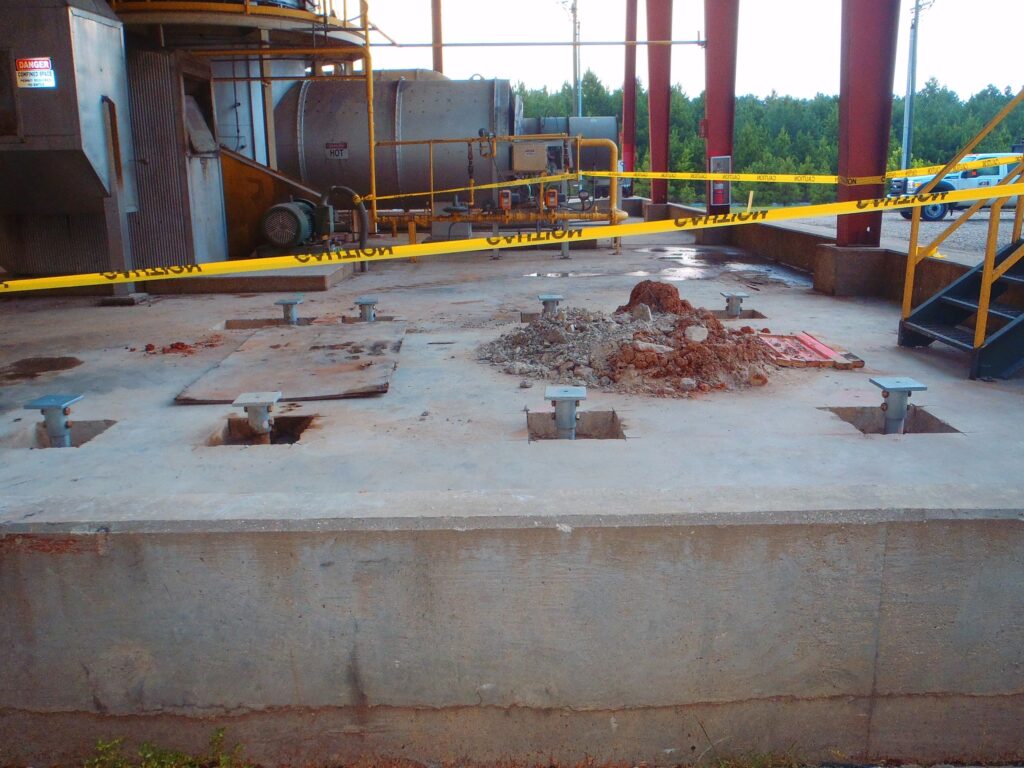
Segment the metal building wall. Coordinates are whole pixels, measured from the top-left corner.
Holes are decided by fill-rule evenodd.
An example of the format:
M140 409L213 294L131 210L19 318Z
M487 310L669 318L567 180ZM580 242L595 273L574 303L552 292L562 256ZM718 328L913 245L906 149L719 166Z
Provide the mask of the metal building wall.
M0 215L0 264L10 273L16 275L56 275L79 272L97 272L109 269L106 221L102 214L85 213L60 215Z
M173 53L128 48L128 63L132 124L137 156L137 179L140 212L128 215L134 263L137 268L178 265L193 263L188 187L184 162L185 140L181 111L180 75Z

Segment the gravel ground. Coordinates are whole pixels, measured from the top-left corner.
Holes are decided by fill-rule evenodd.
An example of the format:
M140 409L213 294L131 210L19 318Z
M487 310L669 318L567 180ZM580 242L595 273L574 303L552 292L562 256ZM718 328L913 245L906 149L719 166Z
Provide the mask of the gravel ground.
M979 262L984 252L989 223L989 211L982 211L970 219L939 246L939 253L960 262L972 264ZM911 222L902 218L898 213L888 212L883 215L882 244L893 249L907 251ZM836 227L836 217L813 219L798 219L793 221L803 228L819 231L823 234L834 234ZM941 222L922 222L919 241L922 246L938 236L954 219L948 216ZM1005 245L1012 231L1014 211L1003 211L1000 220L1000 243Z

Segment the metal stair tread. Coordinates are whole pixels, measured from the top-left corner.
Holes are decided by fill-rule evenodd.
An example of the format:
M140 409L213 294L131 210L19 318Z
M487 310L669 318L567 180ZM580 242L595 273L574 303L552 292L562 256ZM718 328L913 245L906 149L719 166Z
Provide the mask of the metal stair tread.
M1016 319L1024 313L1024 309L1019 308L1009 305L996 302L990 302L989 309L990 314L1012 320ZM974 311L978 311L978 302L974 300L948 295L941 295L941 300L947 303L966 309Z
M916 322L911 319L904 322L906 328L963 350L970 351L974 349L974 336L972 331L954 326L945 325L940 323L926 323Z

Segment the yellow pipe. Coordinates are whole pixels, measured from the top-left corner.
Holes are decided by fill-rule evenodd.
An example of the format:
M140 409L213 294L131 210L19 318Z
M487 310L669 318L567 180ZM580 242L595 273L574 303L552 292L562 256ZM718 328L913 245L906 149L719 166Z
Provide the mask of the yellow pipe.
M442 217L432 217L426 212L384 211L379 214L381 221L391 222L396 233L399 225L414 221L419 227L428 228L431 222L436 220L454 223L534 224L539 223L548 224L561 221L608 221L608 214L599 212L557 212L517 211L490 213L476 212L465 214L453 214Z
M375 233L377 228L377 209L376 194L377 190L375 160L375 129L373 77L372 60L369 48L369 29L368 6L366 0L360 0L361 18L366 46L363 51L364 71L366 82L367 115L368 127L368 153L370 192L370 225L371 233Z
M395 140L382 140L376 144L381 147L423 144L432 142L436 144L469 144L481 142L479 135L474 137L454 138L417 139ZM516 136L495 136L492 140L496 143L512 143L530 141L562 139L568 138L568 134L531 134Z
M143 13L152 12L156 13L177 12L202 13L216 13L276 17L324 25L324 19L322 15L298 9L269 6L253 6L247 1L240 3L202 2L191 2L184 0L177 2L140 2L130 1L124 2L115 0L111 4L113 10L119 14ZM331 14L326 20L329 27L344 28L344 21Z
M430 194L429 198L431 215L433 214L435 206L434 179L434 142L430 141L428 145L429 163L429 184Z
M604 138L579 138L579 147L606 147L609 151L610 157L609 170L614 173L618 171L618 148L614 141ZM612 223L616 223L627 218L627 213L618 209L618 199L619 185L616 179L612 179L609 194L609 218Z
M313 57L342 58L350 56L357 58L361 57L360 48L354 44L350 46L304 47L243 47L228 49L188 49L189 54L202 58L253 57L259 56L268 57ZM297 76L291 79L303 79Z

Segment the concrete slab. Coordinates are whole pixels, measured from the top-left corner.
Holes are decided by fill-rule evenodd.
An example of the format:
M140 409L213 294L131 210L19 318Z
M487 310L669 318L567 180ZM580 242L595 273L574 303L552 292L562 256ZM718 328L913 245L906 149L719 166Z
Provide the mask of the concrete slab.
M167 295L215 293L219 294L253 292L325 291L352 275L356 269L350 264L336 265L322 265L292 269L241 273L233 275L202 277L187 281L153 281L141 283L149 293Z
M698 249L686 235L670 234L574 256L570 272L552 251L385 262L305 301L304 315L325 316L368 294L409 323L400 362L384 399L302 403L288 414L317 417L295 445L208 446L233 410L228 404L173 408L173 396L253 333L223 330L223 320L266 310L267 297L180 296L110 311L78 298L25 298L0 303L5 330L0 366L32 356L75 356L82 365L0 387L0 595L0 704L0 763L71 759L116 734L191 749L222 724L263 764L327 762L393 754L420 760L615 760L674 766L703 752L705 726L721 752L796 748L808 758L1003 759L1020 752L1024 617L1024 487L1018 419L1024 380L989 383L966 381L964 359L952 350L897 348L897 308L880 300L818 296L806 276L729 249ZM691 303L718 308L722 290L745 290L774 333L808 332L864 358L863 370L779 370L764 387L674 401L589 390L583 410L617 411L628 440L528 441L524 409L545 409L544 388L475 361L476 346L514 327L541 293L561 293L566 305L612 311L644 277L672 279ZM929 385L916 402L960 430L960 434L864 435L822 406L878 406L872 376L908 375ZM58 390L85 392L75 417L118 422L77 450L30 450L36 417L21 410L35 396ZM144 354L144 346L203 341L191 355ZM986 728L984 741L956 728L960 715Z

